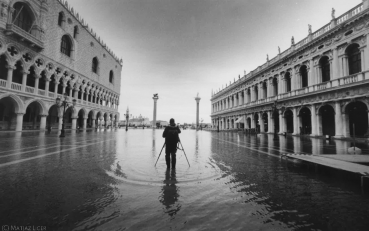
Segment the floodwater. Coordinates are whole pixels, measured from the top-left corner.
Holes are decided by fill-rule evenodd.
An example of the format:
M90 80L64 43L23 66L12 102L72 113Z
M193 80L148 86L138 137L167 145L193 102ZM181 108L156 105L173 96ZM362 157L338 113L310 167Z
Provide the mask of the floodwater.
M281 153L303 153L316 152L323 154L342 152L350 144L342 141L327 142L323 140L279 137L279 141L274 142L272 135L250 136L236 133L184 130L180 135L181 141L189 162L189 166L183 151L177 150L177 170L167 171L163 152L155 168L154 165L163 146L162 130L121 130L96 131L68 134L61 140L56 134L28 133L9 135L0 134L0 225L23 225L46 226L48 230L247 230L369 230L369 195L361 191L360 182L341 173L332 174L328 171L315 171L303 164L280 158ZM364 153L368 153L367 144L360 144Z

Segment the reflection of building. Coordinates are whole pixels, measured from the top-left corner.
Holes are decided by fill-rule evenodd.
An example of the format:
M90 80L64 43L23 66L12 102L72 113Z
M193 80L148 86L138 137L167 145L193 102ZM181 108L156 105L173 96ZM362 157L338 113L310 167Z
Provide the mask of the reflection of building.
M285 132L293 134L330 135L338 137L348 137L353 135L354 123L356 136L368 136L368 111L369 101L367 97L369 88L369 63L368 37L369 27L369 0L364 0L361 4L337 18L332 14L332 21L313 33L309 28L308 36L301 41L295 44L292 37L291 47L265 63L220 91L212 95L212 123L216 128L219 120L220 129L238 128L258 128L263 132L273 132L275 124L280 133ZM277 114L273 116L271 110L274 101L277 101Z
M119 119L118 107L119 101L122 62L114 54L78 14L70 7L66 1L46 0L39 1L33 0L2 0L0 22L0 129L8 129L20 131L24 129L44 129L48 125L61 128L62 111L55 104L56 98L65 93L69 96L69 102L73 97L77 102L77 107L68 109L66 113L66 127L76 126L85 128L98 126L100 124L112 124Z

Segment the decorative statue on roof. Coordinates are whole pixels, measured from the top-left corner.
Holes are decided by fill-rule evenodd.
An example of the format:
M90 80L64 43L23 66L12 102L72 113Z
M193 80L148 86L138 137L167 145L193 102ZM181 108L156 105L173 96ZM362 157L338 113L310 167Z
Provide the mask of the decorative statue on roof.
M269 57L267 53L267 62L269 62Z
M246 70L244 70L244 74L246 77Z
M239 78L240 80L240 75L238 76Z
M292 35L291 41L291 45L295 45L294 37Z
M335 10L336 9L332 8L332 14L331 12L332 19L335 19Z
M278 54L280 54L280 47L278 45Z
M312 32L312 28L310 24L308 24L308 33L311 34Z

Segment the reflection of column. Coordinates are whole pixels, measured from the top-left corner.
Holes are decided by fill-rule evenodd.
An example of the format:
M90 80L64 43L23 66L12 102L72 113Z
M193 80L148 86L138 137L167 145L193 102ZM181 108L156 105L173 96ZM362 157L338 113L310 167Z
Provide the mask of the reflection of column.
M315 105L313 105L315 104L311 105L311 118L312 126L311 124L312 130L311 136L312 134L312 136L316 136L317 134L317 118Z
M322 146L322 142L321 142L322 140L317 138L313 138L311 139L312 141L312 150L313 154L318 155L322 154L321 148Z
M16 129L15 131L22 131L23 119L24 114L22 113L16 113L17 116Z
M322 116L318 111L317 120L317 134L318 136L322 136L323 135L322 126Z
M342 112L342 119L343 123L342 124L343 130L342 128L343 132L343 136L346 137L350 137L349 126L349 116L348 114L344 112L343 114Z
M335 137L342 137L343 135L343 129L342 125L343 121L342 120L342 115L340 103L341 102L337 101L335 103L335 133Z
M347 151L349 147L349 142L340 140L335 140L336 148L336 152L338 155L342 155L347 154Z
M46 129L46 119L47 115L40 115L41 117L40 125L40 129L41 131Z
M279 132L280 134L284 132L284 117L282 112L281 110L277 113L279 113Z
M300 154L301 152L301 142L300 137L298 137L294 136L293 139L294 149L294 153L296 154Z
M264 132L263 133L265 132L264 125L265 125L264 122L262 115L262 112L260 112L259 115L259 120L260 128L260 132Z

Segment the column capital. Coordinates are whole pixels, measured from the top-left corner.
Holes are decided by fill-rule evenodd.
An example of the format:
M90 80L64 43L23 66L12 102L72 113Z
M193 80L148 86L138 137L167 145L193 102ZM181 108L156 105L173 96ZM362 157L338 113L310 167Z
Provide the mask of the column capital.
M7 65L6 67L8 70L11 69L15 70L16 69L15 65Z

